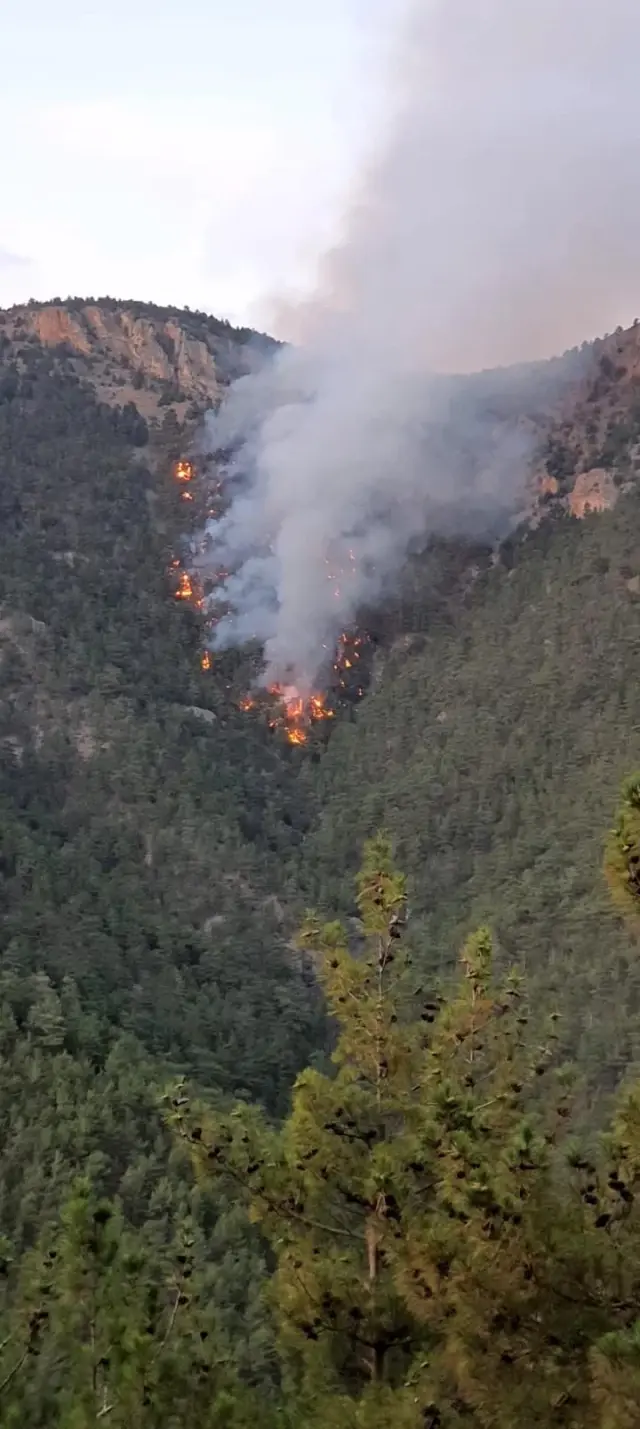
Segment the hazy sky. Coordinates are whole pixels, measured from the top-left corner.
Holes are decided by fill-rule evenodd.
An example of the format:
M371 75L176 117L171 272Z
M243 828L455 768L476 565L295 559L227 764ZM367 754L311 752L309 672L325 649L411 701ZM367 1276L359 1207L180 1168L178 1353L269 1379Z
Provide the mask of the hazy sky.
M4 5L0 23L3 71L0 116L4 138L0 160L0 306L34 297L110 294L200 307L238 319L257 317L263 296L304 279L316 254L332 236L344 191L370 127L382 18L402 8L402 0L325 0L316 7L307 0L108 0L33 0Z

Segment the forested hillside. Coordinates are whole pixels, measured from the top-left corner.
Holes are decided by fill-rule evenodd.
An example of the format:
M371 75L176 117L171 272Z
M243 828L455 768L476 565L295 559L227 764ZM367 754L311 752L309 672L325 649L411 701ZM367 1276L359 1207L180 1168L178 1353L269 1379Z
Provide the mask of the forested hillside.
M24 350L18 377L8 368L0 413L3 694L3 968L19 979L33 971L46 972L57 988L69 978L77 989L86 1025L75 1032L94 1056L104 1055L115 1027L128 1029L152 1052L196 1071L205 1081L245 1087L275 1104L285 1091L314 1026L314 1000L278 934L278 894L283 888L283 866L296 839L296 800L292 769L258 724L244 720L232 695L234 658L202 671L202 625L191 605L176 600L172 565L186 522L172 473L171 425L158 433L150 457L147 425L133 408L107 408L65 368L67 360L32 346Z
M176 1271L180 1236L198 1245L198 1268L208 1307L203 1326L216 1324L218 1354L230 1337L253 1378L269 1377L261 1312L252 1308L262 1255L232 1209L220 1218L172 1153L158 1106L158 1089L171 1071L189 1072L202 1087L259 1098L273 1110L283 1109L294 1075L323 1037L318 993L303 963L291 955L281 902L288 897L286 864L301 821L288 750L277 750L260 725L245 720L229 690L246 684L233 659L203 672L201 623L190 605L176 600L172 565L187 520L171 470L185 438L174 415L150 428L134 407L105 406L76 374L69 354L33 342L6 350L0 385L0 558L2 689L0 720L1 919L0 1202L10 1280L7 1293L23 1318L34 1297L15 1277L32 1274L22 1256L56 1225L75 1176L88 1174L94 1195L117 1195L140 1256L151 1266L140 1293L156 1296L161 1326L166 1283ZM47 1368L25 1411L19 1396L16 1414L30 1424L72 1423L52 1418L57 1391Z
M565 517L548 520L483 573L448 622L435 622L407 647L401 639L387 656L380 684L359 710L357 723L336 730L318 780L318 816L308 840L305 868L311 895L346 908L361 838L381 826L389 828L403 866L411 872L412 927L431 969L451 968L460 939L478 920L489 920L498 938L499 956L526 969L532 991L545 1009L557 1004L568 1049L578 1056L593 1092L611 1087L640 1054L637 953L609 907L599 870L603 830L610 820L614 793L626 772L640 763L640 734L636 688L640 599L640 492L633 491L612 510L577 523Z
M9 313L0 327L0 1125L1 1423L81 1429L101 1417L118 1426L217 1426L285 1420L277 1384L297 1376L298 1350L283 1369L264 1287L282 1241L250 1225L237 1179L201 1177L161 1098L165 1085L183 1077L209 1117L240 1097L278 1121L287 1114L294 1079L306 1064L324 1068L336 1028L327 1021L316 945L301 946L294 935L307 903L344 918L357 946L363 930L352 884L366 838L384 826L407 878L412 979L433 997L450 988L460 944L481 921L492 928L498 972L514 965L526 974L533 1037L555 1016L552 1064L575 1061L578 1083L570 1118L593 1129L640 1053L640 1003L636 932L611 908L601 871L602 846L623 777L640 765L640 731L634 685L640 593L640 494L635 484L638 431L632 364L638 336L611 339L628 357L594 350L594 374L544 418L535 520L495 552L442 542L411 562L396 597L369 618L361 699L351 686L307 745L294 748L258 709L241 708L255 669L255 651L206 656L206 619L196 600L179 598L184 554L208 491L199 432L200 412L247 363L253 337L191 314L81 303ZM411 1416L350 1418L343 1401L293 1424L414 1425ZM572 516L576 484L594 470L603 472L591 501L611 509ZM196 451L195 500L185 500L174 464ZM626 1429L627 1421L583 1417L532 1421ZM417 1423L457 1427L456 1409ZM174 367L158 376L154 343ZM342 1386L348 1396L361 1382L345 1367ZM136 367L124 339L144 343ZM474 1411L473 1425L503 1423ZM431 1385L429 1404L450 1390Z

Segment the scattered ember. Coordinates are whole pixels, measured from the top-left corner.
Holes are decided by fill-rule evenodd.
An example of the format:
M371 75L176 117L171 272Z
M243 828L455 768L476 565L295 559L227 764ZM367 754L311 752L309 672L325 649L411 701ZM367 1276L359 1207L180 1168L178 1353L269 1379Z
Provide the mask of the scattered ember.
M345 689L349 681L345 678L347 672L354 670L361 657L361 648L367 639L366 636L350 634L343 631L338 643L333 669L337 675L340 688Z
M190 575L182 566L182 561L178 556L170 561L170 573L176 576L178 584L174 591L175 599L192 604L192 608L202 612L205 605L205 587L195 574ZM195 473L193 464L185 459L175 462L172 471L173 478L180 483L191 483L194 479ZM210 650L205 650L200 657L200 664L203 671L211 670L213 663ZM183 501L194 501L194 494L184 488L180 494ZM210 628L215 625L215 617L208 616L205 624Z

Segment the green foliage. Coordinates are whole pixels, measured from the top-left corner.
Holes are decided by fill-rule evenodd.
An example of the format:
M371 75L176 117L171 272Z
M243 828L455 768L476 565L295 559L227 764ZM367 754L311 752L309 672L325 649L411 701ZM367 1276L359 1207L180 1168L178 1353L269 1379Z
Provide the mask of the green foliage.
M518 978L494 984L491 936L482 928L467 941L461 955L461 982L450 1002L408 993L404 881L392 866L388 844L379 837L367 846L358 885L363 939L354 956L339 925L307 920L302 937L315 948L331 1014L338 1029L331 1076L308 1070L297 1079L290 1116L279 1131L248 1105L223 1115L192 1107L182 1089L172 1100L171 1120L190 1146L201 1175L235 1186L271 1242L278 1267L270 1284L287 1392L297 1422L368 1429L386 1424L457 1426L465 1421L499 1429L600 1424L596 1409L602 1365L612 1357L610 1335L634 1336L633 1287L639 1264L636 1225L602 1209L608 1197L623 1208L635 1203L637 1141L630 1143L630 1113L623 1111L614 1135L628 1147L614 1175L604 1163L599 1174L574 1151L571 1171L559 1167L569 1103L560 1083L552 1089L546 1115L535 1115L533 1090L553 1065L554 1033L528 1052L522 1037L529 1018Z
M262 1300L264 1249L234 1199L198 1190L185 1157L177 1157L159 1114L157 1088L169 1071L187 1070L202 1086L255 1096L275 1111L286 1105L291 1081L322 1034L321 1010L310 972L290 953L287 861L304 829L304 812L296 802L290 762L263 730L236 710L237 690L246 688L247 668L230 656L204 675L200 668L203 632L198 614L176 603L167 570L189 527L169 470L174 454L156 432L140 458L147 431L134 409L111 410L75 379L70 360L33 343L0 372L0 655L4 688L0 711L0 1220L4 1233L0 1293L0 1414L1 1423L83 1426L113 1400L105 1422L150 1426L243 1425L256 1420L256 1407L242 1408L257 1385L265 1425L276 1376L273 1335ZM171 1314L181 1235L193 1236L193 1301L184 1307L149 1382L148 1298L157 1299L154 1344L164 1336ZM86 1228L94 1198L110 1205L109 1235L93 1249ZM96 1289L95 1322L110 1372L92 1354L87 1285ZM81 1195L73 1185L80 1167L90 1182Z
M605 852L604 868L610 890L615 901L626 915L637 921L640 917L640 773L625 782L622 791L622 800L618 813L617 822L608 839Z
M237 706L254 673L253 653L227 654L201 670L202 616L174 599L170 564L191 534L192 517L169 474L189 438L173 412L149 427L133 404L113 410L75 377L73 353L0 341L0 1130L0 1423L72 1429L97 1421L143 1429L342 1429L635 1429L638 1393L640 1100L630 1084L602 1142L594 1138L594 1102L615 1088L640 1053L637 950L605 901L601 841L615 782L639 761L634 686L639 502L632 492L609 515L574 524L556 518L504 545L499 561L449 540L410 560L398 594L371 617L355 684L330 733L296 752ZM628 784L604 866L619 908L636 918L635 864L640 848L638 778ZM190 313L184 329L214 350L223 381L247 367L250 335ZM638 424L590 409L590 442L607 442L621 472ZM176 1076L189 1079L172 1110L185 1142L168 1133L157 1088ZM547 454L569 481L575 445L567 434ZM292 938L306 892L324 911ZM408 873L398 874L387 837L365 838L383 824ZM176 313L128 304L136 314L161 323ZM372 693L356 707L355 691L371 677Z
M239 713L234 696L244 674L231 657L204 674L199 666L203 635L199 615L175 601L168 571L185 534L184 513L164 449L152 452L149 467L132 458L138 417L101 406L59 359L35 345L23 358L12 398L0 406L0 633L4 698L0 709L1 951L3 966L28 987L32 972L45 972L57 993L66 977L72 978L83 1010L75 1028L76 1046L103 1060L114 1036L125 1027L156 1057L230 1093L246 1090L272 1107L284 1105L293 1076L322 1034L318 1002L303 969L293 963L287 945L287 858L293 856L305 825L290 765L263 728Z
M314 779L319 814L306 841L303 873L309 901L349 917L353 912L352 882L362 841L381 825L390 831L407 878L417 962L423 975L447 986L459 946L470 929L491 919L499 962L526 970L532 1005L543 1014L559 1011L561 1045L585 1078L581 1112L594 1120L630 1065L640 1060L640 970L635 949L610 903L601 870L603 830L611 823L613 792L626 773L640 764L640 733L636 716L635 679L640 498L632 491L612 511L582 521L550 517L538 530L511 540L493 565L486 557L462 598L459 580L441 587L426 630L378 651L373 692L361 703L354 722L338 724Z
M3 1351L13 1362L0 1388L4 1424L59 1425L61 1429L78 1429L103 1419L124 1429L134 1426L163 1429L188 1423L196 1429L225 1429L248 1424L257 1406L241 1386L215 1337L217 1326L203 1295L203 1279L196 1260L198 1249L195 1228L186 1222L171 1245L153 1247L128 1227L117 1204L95 1198L86 1179L76 1182L62 1211L60 1227L47 1248L41 1247L25 1262L22 1289L23 1301L9 1320Z
M338 924L319 930L310 918L301 936L321 960L320 974L340 1033L333 1056L335 1076L308 1070L296 1082L291 1113L280 1134L269 1129L254 1108L245 1107L204 1127L187 1122L181 1096L174 1100L174 1119L207 1167L217 1166L243 1190L252 1213L278 1252L278 1270L270 1288L279 1323L286 1369L309 1408L328 1397L339 1407L343 1395L366 1389L371 1380L398 1380L411 1357L411 1324L395 1291L392 1273L383 1260L383 1244L392 1237L390 1190L395 1142L406 1134L416 1102L410 1086L415 1067L411 1049L412 1029L401 1019L398 997L403 959L396 940L404 911L403 880L393 870L387 845L379 840L367 850L358 891L365 943L361 958L353 959Z

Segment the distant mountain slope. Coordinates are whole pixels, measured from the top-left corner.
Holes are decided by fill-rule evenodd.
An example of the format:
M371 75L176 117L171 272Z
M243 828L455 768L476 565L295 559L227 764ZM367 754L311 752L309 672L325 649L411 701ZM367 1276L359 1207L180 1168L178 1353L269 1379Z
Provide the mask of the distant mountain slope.
M140 304L73 300L0 313L0 796L6 850L2 876L4 965L25 974L43 966L55 982L75 978L97 1044L104 1050L117 1029L131 1030L152 1055L226 1089L242 1086L278 1107L321 1027L313 984L290 951L291 930L307 897L351 911L351 875L363 835L382 821L391 828L412 881L413 925L425 969L446 970L463 930L481 915L495 921L504 955L526 965L540 1007L560 1004L567 1049L578 1052L592 1088L610 1084L640 1052L635 958L606 903L599 873L600 846L621 775L640 761L635 673L638 651L640 506L635 479L640 465L640 328L615 334L560 362L507 374L496 419L515 410L537 435L529 520L497 553L448 542L409 562L398 593L372 616L372 686L357 708L349 704L309 750L294 751L239 705L254 668L242 651L215 658L202 670L203 620L193 602L176 601L172 561L197 517L172 480L172 464L187 453L204 409L272 343L208 317Z
M133 401L146 419L157 419L164 409L172 408L178 418L195 417L218 400L227 384L250 369L255 360L277 346L274 340L247 328L237 328L206 314L136 302L122 302L105 298L96 301L75 299L64 302L32 303L0 314L0 339L17 357L22 346L34 341L68 355L74 373L92 383L100 399L118 406Z
M250 673L233 654L203 671L203 621L192 603L177 600L173 562L192 518L173 477L172 461L188 438L175 419L148 423L134 405L99 402L100 387L78 376L76 355L26 338L6 344L0 368L0 969L26 981L33 971L46 972L56 989L71 979L82 1010L84 1051L100 1063L121 1030L131 1031L161 1067L189 1068L204 1083L241 1090L280 1106L318 1031L317 999L287 947L292 915L286 908L286 862L295 850L304 816L287 751L236 707ZM233 361L242 366L244 338Z
M369 832L384 825L394 836L400 861L410 874L414 934L421 964L433 974L450 968L462 936L479 920L488 920L498 933L502 957L525 969L537 1007L560 1010L563 1042L586 1070L591 1089L611 1087L640 1057L640 961L611 909L601 872L602 846L621 779L640 764L638 660L640 653L640 490L623 495L614 510L576 521L560 510L524 540L510 542L497 566L488 562L464 596L450 600L444 620L436 613L423 632L399 639L380 667L377 689L361 704L354 722L335 731L318 775L316 824L307 844L306 865L310 896L350 910L355 851Z

